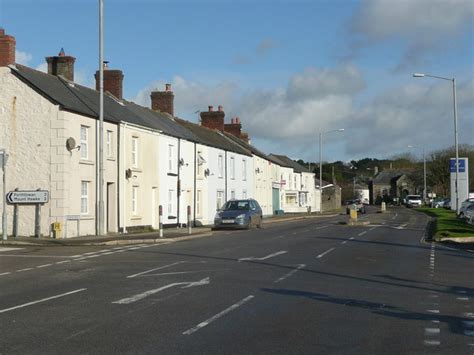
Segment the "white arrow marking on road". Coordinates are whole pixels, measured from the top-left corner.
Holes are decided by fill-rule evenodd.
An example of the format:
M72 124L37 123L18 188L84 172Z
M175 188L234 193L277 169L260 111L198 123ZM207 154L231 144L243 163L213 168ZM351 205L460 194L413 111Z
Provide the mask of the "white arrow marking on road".
M145 298L149 296L160 292L167 289L178 286L184 286L181 288L188 288L190 287L206 285L210 283L210 278L208 277L196 282L184 282L174 283L155 289L151 290L135 295L131 297L121 299L117 301L111 303L118 304L129 304L140 300Z
M259 258L253 257L242 258L238 259L239 263L241 261L255 261L253 260L259 261L268 259L279 255L287 253L287 251L280 251L266 256L264 257Z

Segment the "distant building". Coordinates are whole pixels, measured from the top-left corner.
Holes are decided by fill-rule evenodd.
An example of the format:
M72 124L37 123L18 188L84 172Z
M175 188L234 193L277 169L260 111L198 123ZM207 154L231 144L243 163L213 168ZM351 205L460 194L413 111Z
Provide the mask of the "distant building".
M369 183L370 204L379 203L384 200L393 200L401 202L407 195L416 193L415 183L410 177L412 170L406 169L387 169L389 170L384 170L378 173Z

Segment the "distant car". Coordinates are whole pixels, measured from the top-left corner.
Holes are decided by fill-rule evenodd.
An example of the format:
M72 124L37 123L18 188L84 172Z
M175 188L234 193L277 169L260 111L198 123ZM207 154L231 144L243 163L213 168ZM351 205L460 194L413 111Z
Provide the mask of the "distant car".
M451 207L451 202L450 198L446 198L448 199L445 199L442 207L448 209L452 208Z
M241 200L233 200L227 201L221 209L217 211L214 221L214 228L232 228L249 229L255 226L260 229L263 217L261 208L257 201L253 199L243 199Z
M432 201L431 206L433 208L442 208L444 204L447 199L436 199Z
M364 214L367 212L366 209L366 205L359 200L358 199L356 200L351 200L345 201L346 207L346 214L350 214L350 210L353 208L357 210L356 211L361 213Z
M420 195L407 195L406 198L406 205L408 208L417 207L421 207L422 203L422 199Z
M470 205L465 211L463 215L464 219L470 223L473 224L474 222L474 204L472 205Z
M460 207L459 210L459 217L461 217L462 218L464 214L468 207L471 207L469 206L474 205L474 199L466 199L466 200L462 202Z

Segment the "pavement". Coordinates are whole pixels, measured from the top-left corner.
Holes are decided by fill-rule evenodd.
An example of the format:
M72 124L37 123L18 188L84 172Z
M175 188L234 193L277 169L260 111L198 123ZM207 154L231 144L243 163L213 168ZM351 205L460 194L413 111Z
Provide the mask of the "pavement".
M163 235L161 239L158 231L137 233L115 234L104 236L84 236L72 238L63 238L59 239L46 237L42 238L28 237L19 237L15 238L10 235L7 240L1 240L0 245L7 246L57 246L112 245L120 245L150 243L158 244L174 242L212 236L212 226L206 226L202 227L193 227L190 234L187 228L164 228ZM267 224L280 223L307 219L328 218L339 215L338 212L333 211L321 214L317 213L309 214L305 213L297 214L289 214L277 216L264 217L263 227Z

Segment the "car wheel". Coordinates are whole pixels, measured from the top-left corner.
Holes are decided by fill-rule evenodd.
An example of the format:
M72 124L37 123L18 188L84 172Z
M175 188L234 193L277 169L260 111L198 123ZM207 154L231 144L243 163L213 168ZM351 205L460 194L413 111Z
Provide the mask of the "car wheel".
M261 215L260 218L259 223L255 226L259 229L263 228L262 227L262 222L263 218Z

